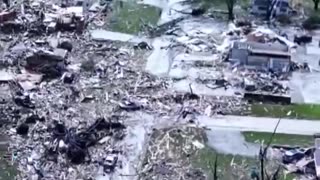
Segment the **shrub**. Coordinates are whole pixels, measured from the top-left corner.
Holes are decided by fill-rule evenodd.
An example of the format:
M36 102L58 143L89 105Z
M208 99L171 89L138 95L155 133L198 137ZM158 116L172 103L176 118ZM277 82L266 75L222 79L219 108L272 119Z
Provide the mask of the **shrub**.
M308 30L316 29L320 24L320 16L317 15L313 15L311 16L303 22L303 28L304 28Z
M290 16L284 15L280 15L282 16L278 16L277 19L281 24L290 24L291 22Z

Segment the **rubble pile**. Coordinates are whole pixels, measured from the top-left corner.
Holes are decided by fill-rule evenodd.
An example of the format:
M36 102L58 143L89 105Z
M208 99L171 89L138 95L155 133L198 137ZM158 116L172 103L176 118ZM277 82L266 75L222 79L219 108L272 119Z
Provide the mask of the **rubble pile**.
M219 45L219 38L207 32L210 26L202 32L192 31L182 17L150 30L150 36L159 36L163 34L174 37L165 46L155 47L144 41L132 44L133 35L124 35L125 42L113 42L107 38L107 31L101 30L93 32L89 31L101 18L105 19L108 9L107 5L96 9L88 8L87 2L46 2L38 0L20 2L0 13L1 36L0 67L0 119L6 133L11 139L9 150L12 156L11 161L17 165L18 172L17 179L57 179L61 180L94 179L98 176L125 176L129 177L139 175L144 179L206 179L204 173L192 167L190 155L203 148L205 140L201 131L188 127L153 130L141 171L136 159L132 158L132 147L139 146L139 150L143 150L138 143L130 141L133 136L143 142L143 132L133 128L137 126L146 128L145 133L155 124L153 119L165 119L168 126L177 123L195 125L198 115L205 115L211 117L217 115L244 114L247 103L243 98L244 92L264 92L272 94L288 94L289 88L282 82L287 78L276 72L244 71L228 59L231 42L245 39L265 43L279 41L292 47L291 41L272 32L263 32L247 21L237 22L238 27L224 34L226 44ZM173 58L172 66L188 69L185 76L178 78L159 78L144 71L146 56L154 49L162 54L168 51L182 51L186 54L169 53ZM171 90L180 81L186 80L190 87L188 91ZM221 90L220 95L215 94L211 96L198 92L205 88L212 90ZM152 117L152 122L142 122L137 113ZM224 75L220 77L213 75L212 71L218 71ZM229 90L234 90L229 97L224 94ZM211 24L210 18L206 18L204 23ZM134 173L128 163L134 164ZM97 40L103 36L103 42ZM186 23L183 28L180 23ZM110 33L115 36L120 34ZM196 72L198 67L201 72Z
M84 30L85 26L85 20L83 7L76 4L72 5L71 3L68 7L61 7L54 3L56 2L46 2L39 0L35 0L30 2L18 2L7 11L1 12L1 31L5 33L9 33L16 32L16 33L23 32L28 36L32 36L37 35L44 33L53 33L57 30L68 31L75 31L80 33Z
M312 179L316 178L316 168L315 157L316 159L314 152L315 152L315 148L309 148L291 147L287 147L281 148L280 146L280 151L282 154L282 162L288 173L292 173L297 174L301 176L301 178Z
M242 103L240 99L235 98L226 103L226 99L217 97L205 98L193 93L174 93L168 89L172 82L167 79L161 79L144 72L143 71L144 62L141 54L151 49L142 50L131 45L120 43L102 43L92 42L86 34L86 29L82 29L84 34L77 34L77 29L72 23L68 25L76 29L61 29L58 33L59 24L49 33L45 32L52 26L56 19L54 18L47 24L48 12L56 13L62 9L53 6L44 10L45 18L36 21L46 30L32 33L31 29L23 30L24 34L14 31L16 36L11 35L12 31L2 37L5 43L1 64L7 70L3 72L1 84L5 93L1 98L0 109L2 124L11 140L9 151L12 157L12 163L17 164L18 175L16 179L89 179L97 176L118 173L127 164L129 143L123 140L129 133L126 127L131 123L126 121L129 114L138 111L153 115L174 117L206 112L210 116L216 114L228 114L234 111L241 111L238 106ZM36 2L32 5L24 4L23 8L25 16L29 14L35 15L36 7ZM6 21L2 26L9 26L5 23L18 24L23 15L19 10L14 22ZM179 121L192 121L192 115L190 119L179 118ZM32 26L25 22L24 26Z
M123 111L136 110L132 104L121 103L123 98L143 89L157 90L157 82L145 75L140 76L142 82L136 82L141 70L136 70L131 55L133 47L119 49L125 45L99 44L91 42L89 38L84 35L72 33L84 31L84 18L80 7L61 8L51 2L34 1L16 5L12 8L17 12L13 18L13 13L2 14L1 31L8 33L1 38L5 45L2 53L1 64L6 70L1 72L1 102L0 106L1 124L11 139L9 150L11 157L11 163L17 164L17 179L87 179L94 178L100 174L113 172L115 168L121 167L121 147L116 145L126 134ZM95 59L92 68L88 71L80 66L89 59ZM145 83L145 87L137 88Z
M179 177L179 179L194 179L201 180L206 178L203 172L199 169L194 168L190 165L190 161L192 161L192 156L200 149L204 148L204 141L205 135L201 129L190 127L171 127L173 128L156 129L152 132L144 161L144 164L141 176L141 179L169 179Z
M281 81L279 81L279 78L270 76L266 76L258 74L250 74L252 75L247 74L244 78L244 89L247 91L257 91L275 94L288 94L289 92L289 88L287 85L286 87L284 83L281 84Z
M84 130L77 133L77 128L71 128L67 129L63 124L56 123L52 130L53 141L52 139L51 143L52 143L48 149L48 154L45 156L49 156L48 157L57 155L59 150L66 152L67 156L70 160L70 162L77 164L83 163L85 161L87 152L87 148L94 145L101 139L107 135L114 134L113 130L117 130L126 128L121 123L117 122L106 122L106 120L102 118L97 119L95 123ZM102 130L105 134L100 134ZM68 145L65 148L64 145ZM53 144L56 142L57 144Z

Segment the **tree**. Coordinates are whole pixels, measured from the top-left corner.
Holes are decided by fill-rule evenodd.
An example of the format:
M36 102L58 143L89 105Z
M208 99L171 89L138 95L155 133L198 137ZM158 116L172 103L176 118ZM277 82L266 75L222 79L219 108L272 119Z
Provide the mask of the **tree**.
M228 13L228 18L229 20L233 20L234 18L233 10L236 0L225 0L227 5Z
M270 20L270 19L272 16L272 14L275 4L277 1L270 0L266 0L267 2L267 9L266 16L266 20Z
M317 11L318 9L319 4L320 0L313 0L314 4L314 10Z

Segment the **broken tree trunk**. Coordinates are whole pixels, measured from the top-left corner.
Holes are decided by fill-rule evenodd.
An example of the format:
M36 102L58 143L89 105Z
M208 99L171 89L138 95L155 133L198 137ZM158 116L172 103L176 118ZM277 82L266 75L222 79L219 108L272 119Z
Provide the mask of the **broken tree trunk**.
M10 0L3 0L3 2L6 6L8 9L10 6Z
M226 0L227 7L228 11L228 20L232 20L231 21L234 19L233 8L234 8L235 0Z
M314 10L317 11L318 9L319 4L320 0L313 0L314 4Z
M272 14L274 7L274 6L277 1L270 0L266 0L268 1L267 4L267 8L266 19L268 22L271 18L273 14Z

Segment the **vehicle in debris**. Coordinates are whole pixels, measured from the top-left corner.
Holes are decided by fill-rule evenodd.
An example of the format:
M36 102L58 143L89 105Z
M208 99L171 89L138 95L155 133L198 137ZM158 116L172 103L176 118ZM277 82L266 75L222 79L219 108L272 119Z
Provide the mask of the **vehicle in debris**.
M303 151L299 149L293 149L291 150L285 151L283 158L283 160L282 158L284 164L288 164L291 163L296 162L303 158L305 155Z
M115 154L110 154L110 156L109 154L105 160L104 166L104 170L106 173L110 173L113 172L114 168L115 169L117 161L118 161L118 156Z

